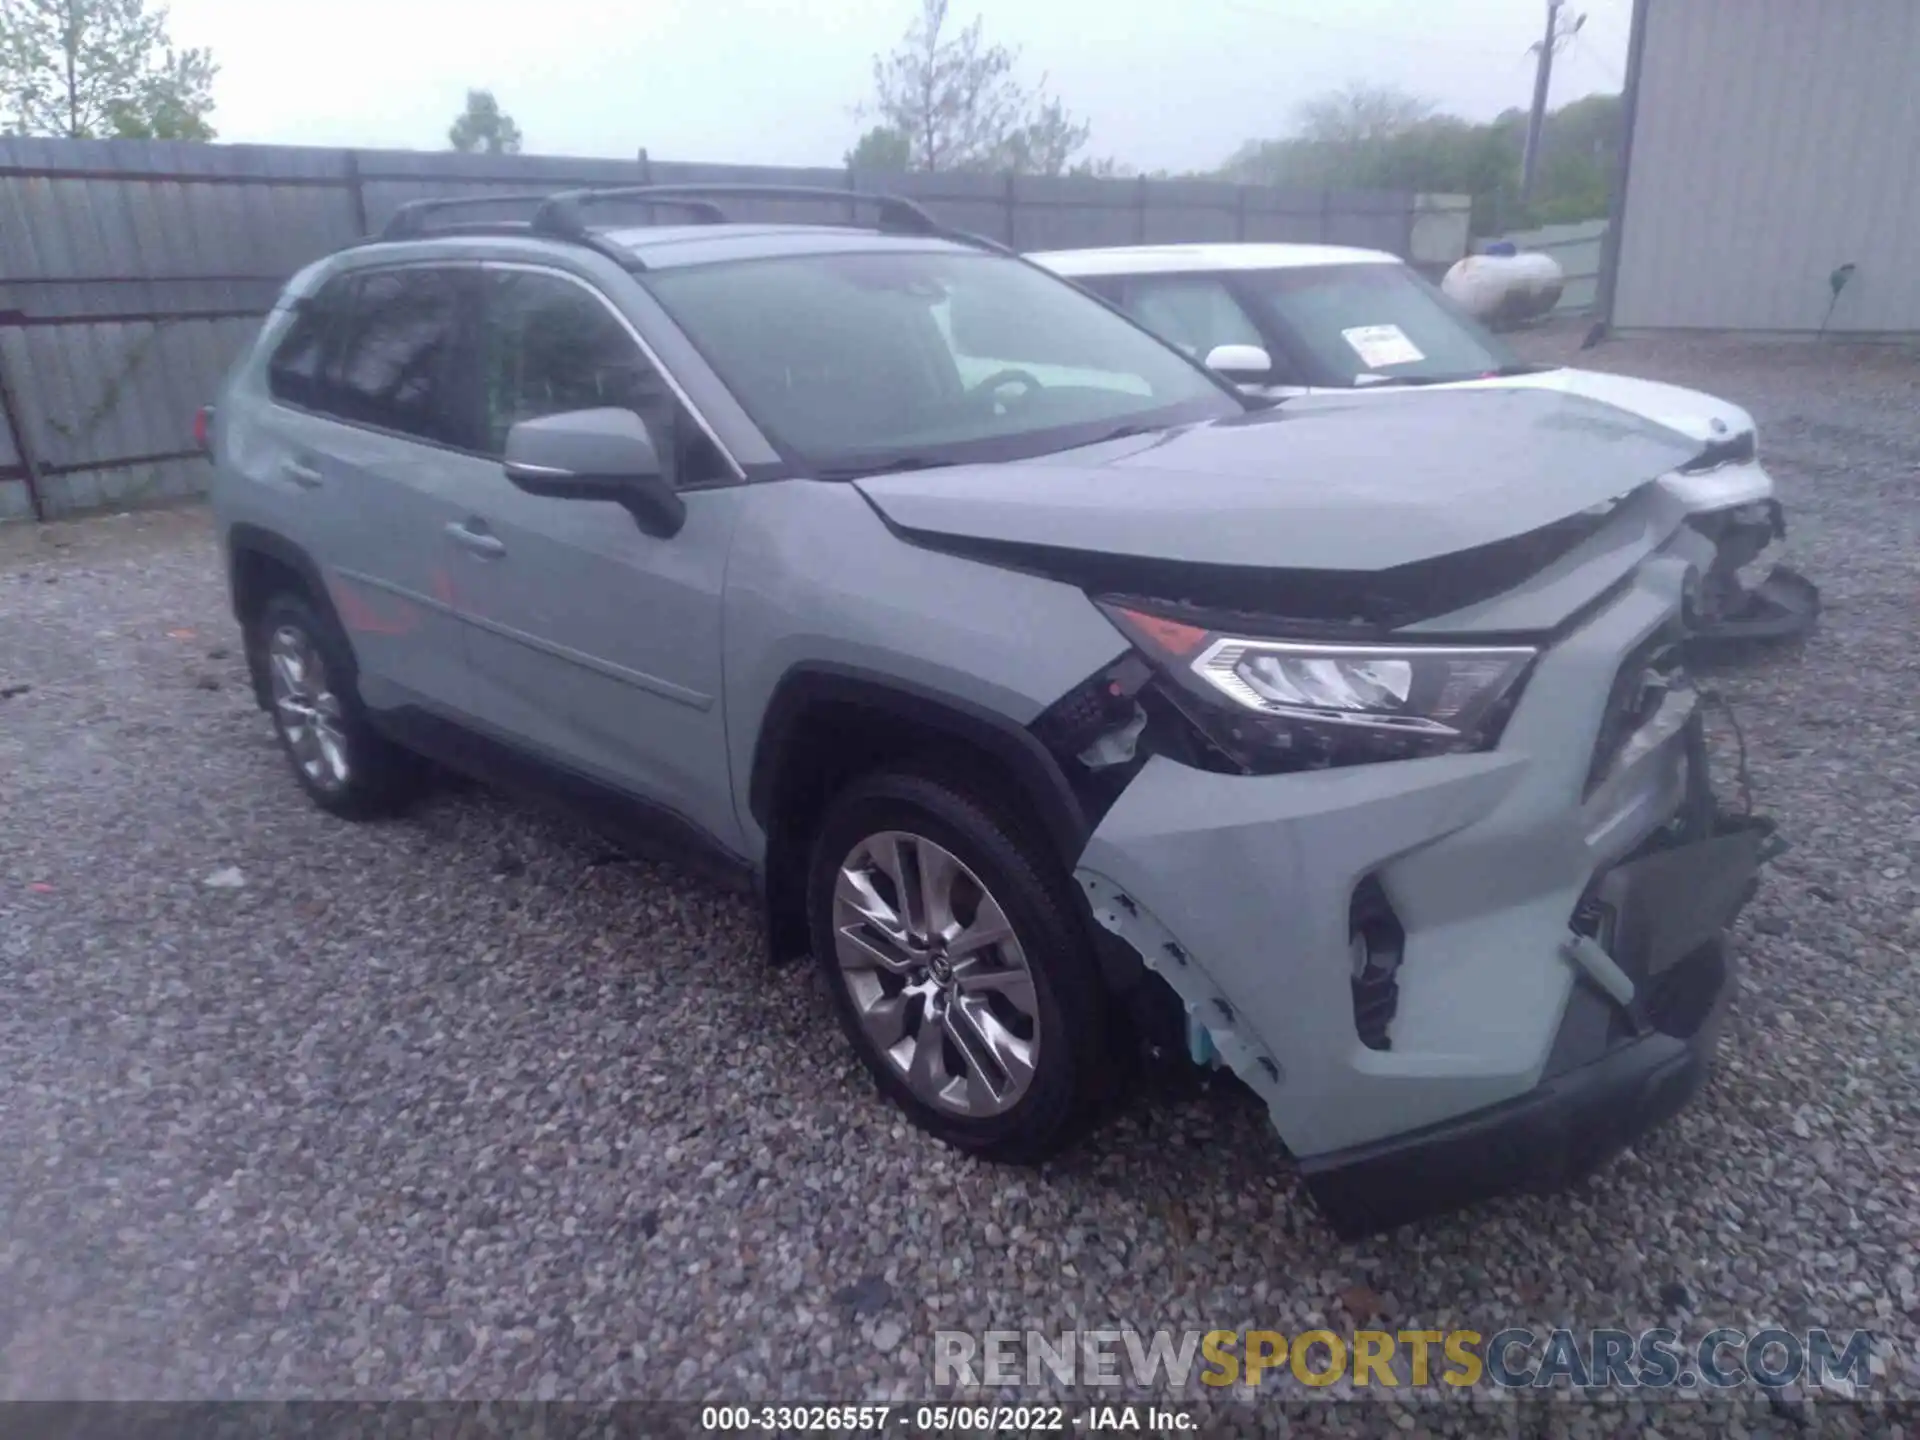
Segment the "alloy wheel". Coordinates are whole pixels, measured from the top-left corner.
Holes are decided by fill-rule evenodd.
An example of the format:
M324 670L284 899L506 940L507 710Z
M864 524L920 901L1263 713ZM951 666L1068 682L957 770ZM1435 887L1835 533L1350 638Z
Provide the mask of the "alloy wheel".
M270 685L276 722L295 762L310 783L330 793L344 788L351 777L350 762L339 699L333 688L325 664L308 634L297 626L283 625L272 634L268 650Z
M833 908L834 941L839 972L865 1036L919 1100L949 1113L974 1118L999 1115L1016 1105L1031 1085L1042 1039L1034 975L1005 911L974 872L951 852L928 838L900 830L870 834L850 851L836 875Z

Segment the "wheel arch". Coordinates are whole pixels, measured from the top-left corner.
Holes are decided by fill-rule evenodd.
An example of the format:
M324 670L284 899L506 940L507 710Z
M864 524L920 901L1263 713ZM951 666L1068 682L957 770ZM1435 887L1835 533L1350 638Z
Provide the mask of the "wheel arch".
M278 532L254 524L238 522L229 527L226 538L230 598L233 612L241 627L250 676L257 703L266 708L269 702L264 658L253 638L253 627L263 609L275 594L289 588L298 590L320 611L321 617L345 634L319 566L303 547ZM346 651L351 660L351 644Z
M1014 806L1069 873L1091 833L1084 809L1054 757L1027 727L961 697L912 682L836 664L806 663L789 670L776 686L760 724L747 790L747 810L767 837L762 876L770 957L778 962L807 953L805 873L815 823L836 791L855 775L891 761L924 760L948 769L965 768Z

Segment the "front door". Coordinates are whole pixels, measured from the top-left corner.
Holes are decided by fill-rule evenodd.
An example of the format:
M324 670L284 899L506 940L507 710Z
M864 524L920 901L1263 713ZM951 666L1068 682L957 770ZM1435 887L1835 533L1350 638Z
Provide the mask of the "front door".
M674 402L625 319L585 280L556 270L500 265L485 269L481 316L482 450L490 459L473 461L462 523L472 536L458 583L477 717L485 727L589 778L607 782L686 819L729 847L737 846L722 706L721 606L726 557L743 488L714 482L731 476L715 447ZM497 462L510 427L523 419L606 406L625 406L650 418L663 454L673 453L688 508L684 527L669 539L650 535L617 503L534 497L509 483Z

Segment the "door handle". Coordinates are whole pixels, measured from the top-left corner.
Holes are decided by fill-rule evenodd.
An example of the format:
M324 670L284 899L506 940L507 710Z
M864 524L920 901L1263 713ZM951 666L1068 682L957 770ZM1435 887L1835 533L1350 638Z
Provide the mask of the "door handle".
M290 457L282 461L281 469L284 475L295 483L305 488L311 489L320 487L322 483L322 475L318 468L306 462Z
M450 522L445 528L448 535L458 544L477 556L490 559L502 557L507 552L503 541L491 534L471 528L472 522Z

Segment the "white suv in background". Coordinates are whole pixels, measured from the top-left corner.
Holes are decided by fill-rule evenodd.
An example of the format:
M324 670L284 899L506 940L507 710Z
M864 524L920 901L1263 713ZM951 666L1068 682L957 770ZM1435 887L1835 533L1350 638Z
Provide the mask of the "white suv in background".
M1747 411L1718 397L1666 384L1574 368L1527 363L1400 259L1381 251L1306 244L1199 244L1126 247L1037 253L1028 258L1100 295L1249 392L1279 398L1322 391L1390 392L1413 386L1450 389L1524 388L1569 393L1616 407L1684 435L1700 447L1696 456L1662 482L1689 506L1693 525L1715 543L1716 556L1690 616L1696 641L1742 641L1802 635L1818 616L1818 591L1802 575L1776 563L1763 577L1755 562L1785 536L1784 516L1771 478L1758 462L1754 420Z

